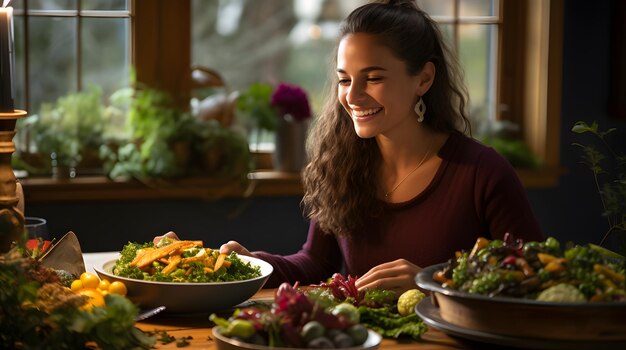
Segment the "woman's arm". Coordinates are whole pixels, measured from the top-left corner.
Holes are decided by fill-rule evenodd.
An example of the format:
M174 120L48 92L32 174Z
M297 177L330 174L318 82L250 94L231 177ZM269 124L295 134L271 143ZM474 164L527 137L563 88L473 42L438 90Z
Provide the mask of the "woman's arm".
M320 231L314 221L311 221L309 228L307 239L300 251L294 254L283 256L261 251L256 251L249 254L268 262L273 266L274 270L265 286L267 288L271 288L278 287L281 283L286 282L293 284L298 281L301 285L316 284L327 279L334 273L340 271L343 261L341 252L334 236L330 234L326 234ZM244 253L248 250L236 242L230 242L222 246L221 252L227 252L233 250L239 253Z

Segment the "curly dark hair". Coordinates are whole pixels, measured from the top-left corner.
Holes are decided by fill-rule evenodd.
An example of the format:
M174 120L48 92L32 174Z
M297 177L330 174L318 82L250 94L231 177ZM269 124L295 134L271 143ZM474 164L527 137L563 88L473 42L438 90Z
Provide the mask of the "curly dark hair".
M305 192L302 202L303 207L308 217L316 220L322 231L349 237L355 234L369 218L378 216L383 212L384 204L377 196L379 185L379 173L381 157L375 138L362 139L356 134L350 117L340 104L337 95L337 77L333 67L328 86L329 97L322 112L312 126L307 146L310 162L304 170L303 181ZM455 57L444 43L442 35L436 23L412 1L396 1L391 0L370 3L357 8L342 22L338 44L342 37L354 33L366 33L374 36L398 58L405 62L409 74L416 75L421 71L426 62L433 62L436 72L433 84L422 98L428 107L423 124L435 131L448 133L456 130L471 135L471 127L465 112L467 92L462 82L462 72ZM336 46L334 62L336 66Z

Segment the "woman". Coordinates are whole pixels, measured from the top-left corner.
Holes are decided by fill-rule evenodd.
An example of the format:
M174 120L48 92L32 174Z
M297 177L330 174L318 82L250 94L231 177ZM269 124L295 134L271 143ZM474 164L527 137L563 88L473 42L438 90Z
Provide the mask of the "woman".
M470 249L478 237L501 238L508 232L527 241L543 239L541 230L529 204L525 191L510 164L493 150L464 135L470 128L465 112L466 96L457 64L444 46L441 33L434 22L411 1L384 1L365 5L352 12L342 24L336 58L336 75L333 90L325 108L311 131L308 147L311 160L303 175L305 192L303 203L311 222L307 240L300 251L294 255L280 256L262 252L251 253L239 243L231 241L221 247L222 252L232 251L261 258L271 263L276 268L267 286L275 286L282 282L318 283L343 268L344 273L359 276L356 283L359 289L378 287L402 292L415 287L414 276L423 267L448 260L457 250Z

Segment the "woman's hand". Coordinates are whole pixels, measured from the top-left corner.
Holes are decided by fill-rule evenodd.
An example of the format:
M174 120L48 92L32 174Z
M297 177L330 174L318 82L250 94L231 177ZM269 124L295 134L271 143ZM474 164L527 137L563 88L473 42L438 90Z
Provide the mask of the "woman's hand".
M362 276L356 280L356 287L360 290L376 288L394 291L398 296L407 290L417 288L415 281L415 277L422 268L404 259L399 259L391 262L384 263L374 267Z
M220 253L227 254L233 251L238 254L241 255L252 256L254 255L239 243L235 241L230 241L225 244L223 244L220 248Z
M168 238L176 240L180 240L176 233L172 231L170 231L165 234L161 236L157 236L153 238L153 243L155 246L164 238Z

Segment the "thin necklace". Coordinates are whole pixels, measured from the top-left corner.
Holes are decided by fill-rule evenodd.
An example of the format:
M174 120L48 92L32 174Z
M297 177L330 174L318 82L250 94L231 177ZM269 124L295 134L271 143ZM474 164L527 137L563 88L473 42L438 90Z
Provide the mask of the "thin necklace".
M430 150L434 140L434 138L432 138L430 142L427 150L424 156L415 168L411 171L398 183L389 191L385 193L385 199L389 198L390 195L394 193L397 188L412 174L420 168L421 166L425 161L430 153Z

